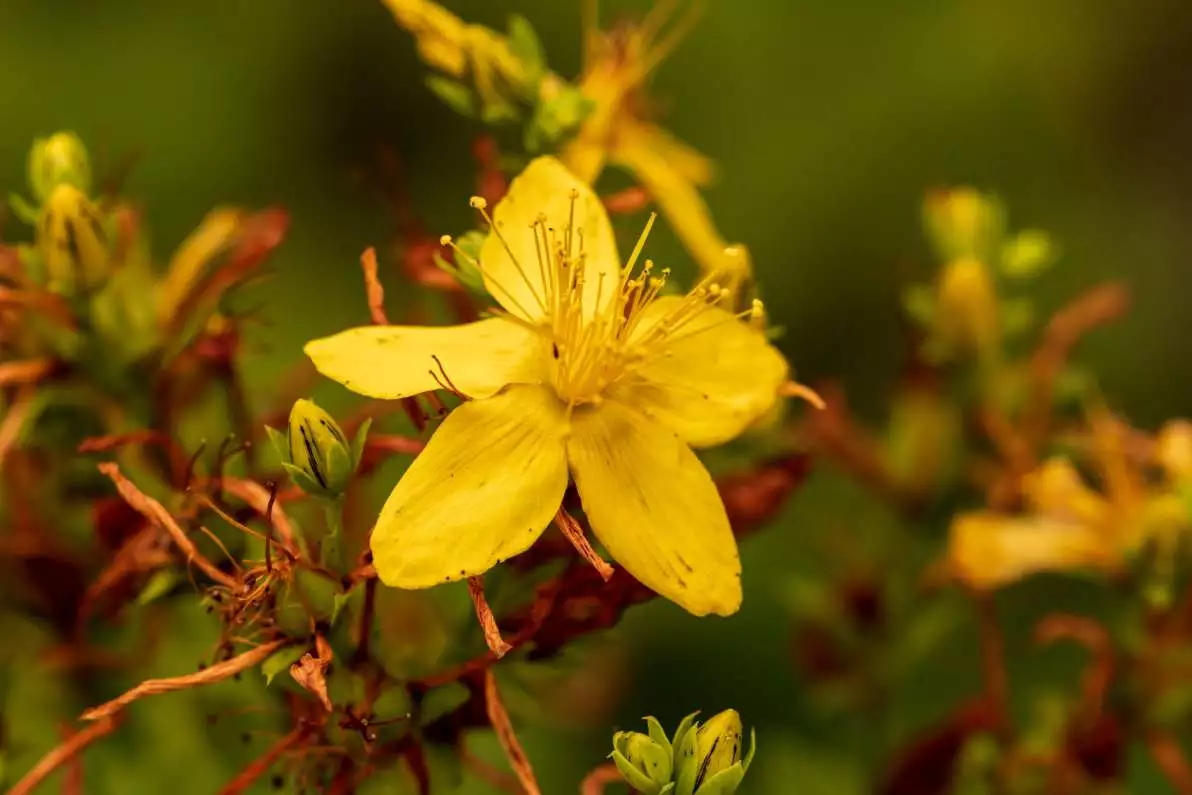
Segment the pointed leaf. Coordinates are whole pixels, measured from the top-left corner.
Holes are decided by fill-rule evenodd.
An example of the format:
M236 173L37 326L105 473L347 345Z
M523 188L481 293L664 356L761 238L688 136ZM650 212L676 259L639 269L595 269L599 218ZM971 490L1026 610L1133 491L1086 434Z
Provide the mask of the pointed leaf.
M266 680L268 686L278 674L289 670L291 665L297 662L304 654L304 649L299 646L290 646L277 651L263 662L261 666L261 671Z

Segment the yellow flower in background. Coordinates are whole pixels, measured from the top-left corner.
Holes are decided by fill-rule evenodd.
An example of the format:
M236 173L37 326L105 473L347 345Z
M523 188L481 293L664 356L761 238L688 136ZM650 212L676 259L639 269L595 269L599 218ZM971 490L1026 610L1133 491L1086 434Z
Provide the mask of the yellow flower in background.
M1154 541L1162 555L1171 555L1178 534L1187 530L1189 522L1188 506L1173 488L1178 484L1174 475L1185 455L1185 425L1171 422L1158 436L1153 455L1169 472L1169 482L1158 487L1148 486L1141 467L1146 458L1131 450L1132 429L1108 412L1100 408L1090 414L1091 462L1101 490L1090 487L1068 458L1051 458L1023 478L1021 490L1028 511L1024 516L987 512L963 513L953 519L947 557L953 575L976 589L995 589L1039 571L1101 570L1107 572L1117 570L1148 541Z
M688 13L676 18L677 2L662 0L637 24L622 24L607 32L598 28L598 0L583 0L584 67L574 86L539 62L540 51L530 58L512 37L466 22L431 0L382 0L399 24L413 35L422 60L441 74L473 85L482 107L493 118L511 117L516 103L529 101L552 107L555 124L570 130L582 115L575 134L562 147L557 156L581 181L593 185L610 163L629 172L659 206L660 212L699 266L704 277L715 280L722 287L719 300L728 307L741 301L744 286L752 279L752 263L747 247L723 240L699 191L713 179L713 162L648 118L648 101L643 95L647 80L698 20L699 5L690 4ZM575 88L584 102L576 103Z
M597 196L554 158L539 158L514 180L506 197L495 207L479 264L487 288L503 308L487 320L455 327L361 327L308 343L306 350L320 372L361 394L393 400L448 386L471 399L451 412L389 496L371 537L374 563L383 583L402 588L423 588L481 573L528 548L557 514L569 477L573 477L593 531L615 559L643 583L697 615L734 613L741 603L740 568L735 541L713 480L690 448L720 444L733 438L770 409L789 373L786 362L757 329L714 304L721 288L707 281L685 296L659 296L667 271L656 273L650 260L636 268L645 234L623 267L607 216Z

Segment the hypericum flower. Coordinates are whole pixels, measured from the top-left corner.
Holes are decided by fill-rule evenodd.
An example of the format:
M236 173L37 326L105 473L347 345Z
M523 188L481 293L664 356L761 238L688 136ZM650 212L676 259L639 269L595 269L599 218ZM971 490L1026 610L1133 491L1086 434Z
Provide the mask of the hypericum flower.
M364 326L311 342L305 348L320 372L361 394L394 400L445 387L471 398L448 416L393 491L378 518L372 538L373 561L383 583L416 589L480 574L528 548L557 514L571 473L594 532L612 556L642 582L696 614L733 614L741 601L740 568L735 541L713 481L690 447L718 445L738 435L773 405L788 375L788 364L757 329L715 305L719 287L706 282L685 296L659 295L668 272L635 267L645 235L622 267L609 222L598 197L555 159L539 157L516 179L491 216L491 231L481 249L479 266L489 291L503 308L491 318L452 328Z
M1147 485L1136 456L1131 455L1128 445L1131 429L1103 409L1090 414L1092 463L1103 487L1100 493L1087 484L1068 458L1052 458L1024 477L1021 492L1029 512L1021 517L993 512L960 513L952 522L947 562L954 576L976 589L994 589L1040 571L1092 570L1111 573L1122 568L1131 556L1148 542L1155 542L1163 555L1168 555L1177 536L1189 527L1188 509L1171 482L1158 489ZM1159 439L1171 444L1171 425Z
M675 774L676 778L675 795L731 795L735 793L751 763L756 746L756 736L752 732L749 751L743 755L743 727L739 714L730 708L719 713L707 721L684 731L682 725L673 742L676 752Z

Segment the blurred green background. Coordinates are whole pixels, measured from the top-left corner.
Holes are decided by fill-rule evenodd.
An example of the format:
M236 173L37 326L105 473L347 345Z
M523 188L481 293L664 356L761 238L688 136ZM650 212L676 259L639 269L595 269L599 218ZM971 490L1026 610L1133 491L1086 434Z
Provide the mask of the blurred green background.
M1050 229L1063 251L1062 261L1037 285L1041 315L1086 286L1111 278L1126 280L1135 300L1129 319L1094 335L1083 348L1113 406L1144 428L1189 410L1188 283L1192 108L1186 96L1192 69L1192 6L1177 0L916 0L912 1L720 0L658 75L653 88L669 128L719 162L720 176L707 196L724 236L750 245L774 322L788 329L780 343L804 380L841 379L861 414L878 420L903 356L899 289L932 271L919 220L921 196L929 187L965 183L1001 194L1013 225ZM399 155L407 188L431 233L466 229L475 168L468 147L478 129L456 117L428 91L411 41L377 0L1 0L0 13L0 188L23 191L25 154L33 137L71 128L88 141L100 169L133 150L141 155L123 191L143 202L159 258L165 256L214 204L282 205L292 213L291 236L273 262L275 276L257 291L271 325L254 329L245 369L260 398L299 358L302 341L367 320L357 258L363 248L392 239L393 218L366 184L386 147ZM671 726L688 711L737 707L762 737L759 759L742 792L824 794L864 792L876 758L978 687L976 649L967 613L958 609L926 662L895 688L887 720L874 730L811 698L792 665L789 581L817 574L816 537L853 535L879 544L887 518L832 473L819 470L773 528L745 545L746 607L733 619L698 621L661 602L634 610L618 631L592 645L625 668L624 692L596 693L604 710L560 706L559 729L525 720L524 736L546 793L573 793L582 773L602 761L611 731L654 713ZM247 680L138 705L130 725L86 755L90 792L213 793L269 740L241 737L243 718L202 719L211 710L232 708L264 686ZM20 771L57 739L57 725L96 699L86 691L65 697L50 672L20 663L5 717L12 764ZM573 76L579 65L579 4L544 0L457 0L443 4L470 20L502 27L509 12L532 20L557 71ZM168 675L191 669L215 631L192 601L181 600L165 618L165 648L143 674ZM1030 583L1006 594L1005 610L1086 605L1094 594L1077 586ZM1025 630L1011 641L1017 671L1064 683L1072 658L1025 651ZM418 300L390 259L385 277L393 307ZM654 259L677 262L683 252L666 232L650 239ZM1133 792L1164 792L1142 760L1132 767ZM38 627L22 625L7 636L15 649L37 650ZM336 410L358 404L341 389L326 384L317 396ZM603 4L605 24L648 3ZM459 792L490 792L474 781ZM10 218L4 237L22 234Z

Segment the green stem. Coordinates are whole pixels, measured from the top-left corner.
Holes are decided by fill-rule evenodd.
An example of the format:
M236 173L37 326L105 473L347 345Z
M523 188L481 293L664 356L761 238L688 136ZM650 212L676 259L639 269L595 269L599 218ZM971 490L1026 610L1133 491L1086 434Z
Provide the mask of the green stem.
M320 561L323 566L340 575L344 574L342 516L343 500L338 498L324 500L326 523L326 532L320 544Z

